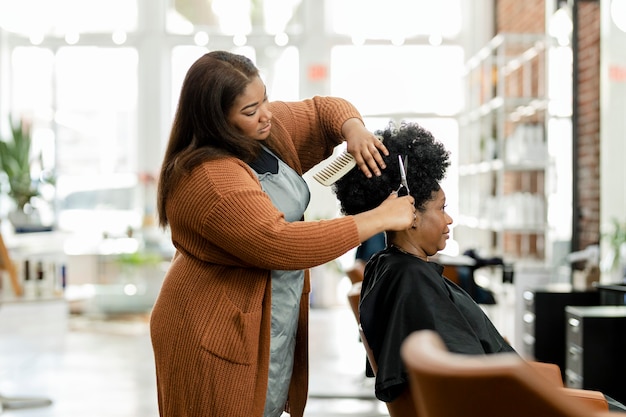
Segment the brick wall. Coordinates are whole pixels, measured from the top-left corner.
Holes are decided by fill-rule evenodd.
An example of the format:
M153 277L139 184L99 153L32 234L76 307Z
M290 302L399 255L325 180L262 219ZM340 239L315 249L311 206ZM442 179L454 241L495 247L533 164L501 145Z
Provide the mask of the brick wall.
M578 120L577 126L578 132L578 146L576 150L578 161L578 175L577 173L579 203L578 236L578 249L582 249L591 244L598 243L600 239L600 98L600 6L598 1L578 1L579 46L578 51L578 87L579 91Z
M496 0L496 33L504 32L517 33L541 33L545 32L545 0Z

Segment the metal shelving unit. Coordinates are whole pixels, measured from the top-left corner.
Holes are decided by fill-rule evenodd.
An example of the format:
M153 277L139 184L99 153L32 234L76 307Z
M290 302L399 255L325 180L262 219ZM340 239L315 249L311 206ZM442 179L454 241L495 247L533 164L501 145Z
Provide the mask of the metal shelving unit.
M466 111L460 116L459 171L459 205L460 214L455 231L456 239L465 246L474 247L513 259L544 259L546 232L546 176L549 166L546 136L547 109L548 105L546 83L546 38L544 34L503 34L496 36L466 63Z

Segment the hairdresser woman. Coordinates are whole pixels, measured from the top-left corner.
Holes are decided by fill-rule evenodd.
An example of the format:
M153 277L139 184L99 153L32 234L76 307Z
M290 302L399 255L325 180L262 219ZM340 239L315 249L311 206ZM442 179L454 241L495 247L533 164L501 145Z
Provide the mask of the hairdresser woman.
M319 221L301 221L309 200L309 191L301 174L332 154L333 148L344 140L365 176L379 175L387 149L365 128L356 109L343 99L318 97L294 103L268 102L265 86L254 63L242 56L216 50L201 57L191 66L185 78L159 178L158 209L160 226L169 227L176 252L151 315L151 336L155 356L160 416L165 417L278 417L284 410L294 417L302 417L307 396L308 368L308 310L309 276L304 270L331 261L380 231L408 229L414 220L413 198L392 195L378 207L357 215Z

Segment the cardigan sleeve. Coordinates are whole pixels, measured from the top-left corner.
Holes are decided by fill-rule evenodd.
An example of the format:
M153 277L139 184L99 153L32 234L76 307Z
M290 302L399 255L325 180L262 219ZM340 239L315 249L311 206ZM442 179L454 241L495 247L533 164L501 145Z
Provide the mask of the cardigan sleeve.
M362 121L361 115L352 104L341 98L316 96L312 98L297 102L274 102L270 104L274 122L272 146L282 146L286 144L293 149L288 149L287 153L295 152L298 156L301 172L306 172L318 163L332 154L334 148L345 140L341 131L344 121L355 117ZM286 152L280 152L284 158Z
M354 219L350 216L328 220L287 222L281 212L275 208L270 199L260 186L256 177L244 163L234 158L226 158L205 163L175 190L168 208L173 240L177 248L202 261L226 265L252 266L264 269L305 269L331 261L359 244L358 231Z

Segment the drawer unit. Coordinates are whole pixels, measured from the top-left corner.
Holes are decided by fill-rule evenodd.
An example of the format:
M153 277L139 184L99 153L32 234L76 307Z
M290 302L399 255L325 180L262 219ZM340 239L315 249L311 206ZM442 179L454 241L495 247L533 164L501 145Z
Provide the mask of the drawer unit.
M523 293L524 309L522 316L522 327L523 331L522 340L525 357L531 358L538 361L557 364L560 368L564 378L565 376L565 348L566 344L565 325L565 306L594 306L599 304L599 295L597 291L571 291L551 289L528 290Z
M567 387L601 391L621 402L626 401L626 355L626 306L569 306L565 308L566 322L566 352L565 383Z
M596 286L596 287L600 295L600 305L626 305L626 284L600 284Z

